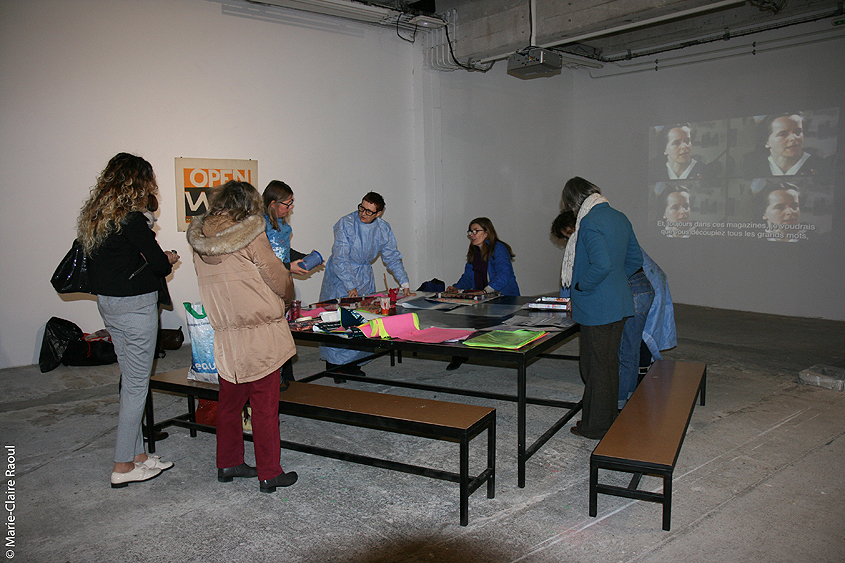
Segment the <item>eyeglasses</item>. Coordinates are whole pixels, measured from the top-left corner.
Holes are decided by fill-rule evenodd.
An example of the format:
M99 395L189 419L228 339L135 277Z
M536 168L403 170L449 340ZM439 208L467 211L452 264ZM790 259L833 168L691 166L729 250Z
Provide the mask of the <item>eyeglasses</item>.
M361 204L359 204L358 207L358 211L363 214L369 217L376 215L379 211L373 211L369 209L368 209Z
M293 206L294 202L294 201L292 198L289 202L281 201L277 201L278 204L284 205L288 209Z
M472 229L467 231L467 235L471 236L482 232L487 232L486 229Z

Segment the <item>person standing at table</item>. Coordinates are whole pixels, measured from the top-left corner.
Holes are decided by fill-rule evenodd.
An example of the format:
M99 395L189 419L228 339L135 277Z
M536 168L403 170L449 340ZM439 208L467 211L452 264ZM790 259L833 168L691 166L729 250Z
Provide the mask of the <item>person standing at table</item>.
M113 342L121 373L119 390L120 402L113 470L111 474L111 488L122 488L133 482L146 481L172 467L173 463L145 453L142 434L142 421L156 349L159 323L158 307L165 276L170 274L179 257L175 251L162 251L145 215L158 189L152 166L142 157L120 152L107 163L79 214L77 236L88 258L91 292L97 296L98 310Z
M288 221L288 217L294 205L294 193L288 184L279 180L271 180L265 189L262 196L264 207L267 236L274 252L292 274L305 275L310 272L303 267L301 261L306 255L291 248L291 240L292 228Z
M279 180L271 180L265 189L262 195L264 207L265 231L274 253L292 274L305 275L309 273L301 261L306 255L293 249L290 244L292 229L288 221L288 217L294 205L294 197L293 190L286 183ZM282 366L281 377L284 382L294 381L292 357ZM296 321L293 317L290 321Z
M580 324L580 363L581 377L585 384L582 418L571 430L575 434L592 439L601 439L616 418L619 383L619 369L618 352L626 317L634 315L633 296L627 280L643 266L642 253L630 222L624 214L610 207L599 187L580 177L572 177L564 186L562 197L565 205L576 214L576 228L566 247L561 274L562 286L571 288L572 319Z
M409 279L405 271L395 237L389 224L382 219L386 203L382 196L375 192L369 192L363 198L356 211L341 218L333 227L334 239L331 255L327 261L320 294L321 301L340 298L364 296L374 293L376 289L372 262L381 254L387 268L401 284L405 296L410 295ZM326 363L327 370L354 375L365 375L359 366L351 363L368 355L368 353L348 349L320 346L320 356Z
M459 280L452 286L448 286L445 290L453 292L457 290L472 290L488 292L497 291L504 296L519 296L520 292L512 265L514 254L510 246L499 239L491 220L485 217L478 217L470 222L467 233L470 240L465 271ZM454 356L446 368L451 372L467 361L468 357Z
M575 232L576 218L573 212L567 208L559 213L553 221L551 228L551 235L565 246L574 232ZM559 298L570 298L570 288L561 285L559 292Z
M293 285L290 274L274 254L266 236L262 202L257 190L249 183L232 180L215 189L205 215L193 219L187 231L187 239L194 251L194 262L201 300L214 331L214 353L220 384L217 417L217 453L218 481L231 482L233 478L259 477L259 491L267 493L296 483L297 472L284 472L280 464L279 396L281 366L295 354L295 345L285 317L285 304L293 295ZM253 439L257 469L244 463L244 445L241 412L248 401L252 409Z
M632 293L634 308L634 314L626 318L618 351L619 371L618 401L617 406L620 410L630 397L638 384L638 379L644 328L655 296L655 290L642 266L627 280ZM640 249L644 264L647 257L646 253ZM657 265L649 258L649 262L655 266Z

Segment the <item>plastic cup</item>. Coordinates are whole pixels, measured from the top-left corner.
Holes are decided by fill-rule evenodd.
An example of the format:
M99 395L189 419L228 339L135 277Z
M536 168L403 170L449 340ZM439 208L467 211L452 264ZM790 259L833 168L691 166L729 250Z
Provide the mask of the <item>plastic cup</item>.
M303 268L309 271L322 263L323 259L321 255L318 251L315 250L310 253L301 260Z

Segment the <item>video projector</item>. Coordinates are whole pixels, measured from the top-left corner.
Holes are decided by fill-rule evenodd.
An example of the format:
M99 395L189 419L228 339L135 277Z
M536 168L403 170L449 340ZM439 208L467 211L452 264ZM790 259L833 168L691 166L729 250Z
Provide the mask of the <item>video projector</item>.
M519 52L513 53L508 57L508 62L507 73L518 78L527 79L538 77L555 75L560 73L563 65L563 60L561 55L556 52L537 47L532 47Z

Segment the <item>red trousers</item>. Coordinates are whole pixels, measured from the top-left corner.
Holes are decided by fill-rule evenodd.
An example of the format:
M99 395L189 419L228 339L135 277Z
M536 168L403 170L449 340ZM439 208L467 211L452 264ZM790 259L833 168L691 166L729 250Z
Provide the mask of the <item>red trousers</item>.
M263 480L271 479L283 473L280 462L279 398L280 383L279 369L258 380L246 383L234 384L220 378L219 400L217 414L217 468L234 467L244 463L244 445L242 421L242 410L248 400L252 410L253 439L258 479Z

